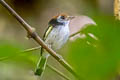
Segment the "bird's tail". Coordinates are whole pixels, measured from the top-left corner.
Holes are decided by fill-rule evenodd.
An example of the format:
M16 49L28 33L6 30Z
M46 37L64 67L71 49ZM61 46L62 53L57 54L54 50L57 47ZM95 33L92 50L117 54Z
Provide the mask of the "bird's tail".
M40 58L38 62L37 67L35 71L35 75L40 76L41 76L45 69L48 57L49 57L49 54L46 52L44 52Z

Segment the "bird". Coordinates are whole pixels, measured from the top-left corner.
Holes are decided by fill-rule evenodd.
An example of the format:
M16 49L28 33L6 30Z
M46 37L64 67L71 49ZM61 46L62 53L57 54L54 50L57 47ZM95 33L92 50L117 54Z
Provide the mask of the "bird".
M45 32L43 36L43 40L49 48L53 49L55 51L59 50L67 41L69 37L70 33L69 28L70 20L71 20L76 17L72 16L68 16L67 14L57 14L59 15L55 16L51 19L50 20L48 23L48 27ZM41 55L37 65L37 67L35 71L35 75L42 76L43 73L45 69L48 57L50 56L48 52L44 49L41 47Z

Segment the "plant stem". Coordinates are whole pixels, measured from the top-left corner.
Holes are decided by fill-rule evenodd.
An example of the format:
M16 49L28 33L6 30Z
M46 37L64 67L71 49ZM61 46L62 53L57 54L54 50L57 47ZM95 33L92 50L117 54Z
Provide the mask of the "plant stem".
M18 20L16 21L19 21L23 27L24 27L28 34L29 39L30 38L33 38L37 43L45 49L47 50L45 51L48 51L51 56L52 56L62 65L70 72L77 78L78 78L78 76L71 66L60 56L55 53L57 52L55 52L50 48L48 48L46 44L44 42L38 35L33 28L22 19L22 17L21 17L7 4L4 0L0 0L1 5L5 7L11 14L12 15Z
M24 53L22 52L26 53L24 52L29 52L33 51L38 50L42 47L41 46L37 46L39 47L30 48L23 51L21 52Z
M51 70L55 72L62 77L67 80L70 80L66 75L59 71L55 68L48 64L47 63L47 67L51 69Z

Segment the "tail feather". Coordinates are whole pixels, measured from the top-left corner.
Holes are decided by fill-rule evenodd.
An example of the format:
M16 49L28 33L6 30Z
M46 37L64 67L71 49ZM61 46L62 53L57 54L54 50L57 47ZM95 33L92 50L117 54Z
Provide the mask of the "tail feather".
M40 76L42 75L46 67L47 60L49 56L49 54L47 53L43 53L43 54L40 59L37 65L37 67L35 71L35 75Z

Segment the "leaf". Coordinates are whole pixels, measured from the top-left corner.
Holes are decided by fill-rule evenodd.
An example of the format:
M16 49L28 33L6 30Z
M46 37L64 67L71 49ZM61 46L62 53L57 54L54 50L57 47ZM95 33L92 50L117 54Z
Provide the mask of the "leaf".
M69 62L79 75L81 77L85 80L110 80L114 79L115 76L116 78L116 74L120 72L120 64L119 66L120 60L120 36L119 38L120 30L120 22L113 19L115 18L110 16L109 17L103 16L98 16L100 17L95 17L95 20L98 25L98 27L88 27L81 31L86 34L88 33L88 35L86 35L86 38L80 38L73 42L69 42L68 47L68 51L67 55L68 59ZM87 45L90 43L95 44L96 47L95 47L92 45ZM94 38L94 39L92 38L93 36ZM92 35L94 34L95 36ZM100 40L95 40L98 39ZM88 40L89 42L87 42Z

